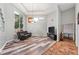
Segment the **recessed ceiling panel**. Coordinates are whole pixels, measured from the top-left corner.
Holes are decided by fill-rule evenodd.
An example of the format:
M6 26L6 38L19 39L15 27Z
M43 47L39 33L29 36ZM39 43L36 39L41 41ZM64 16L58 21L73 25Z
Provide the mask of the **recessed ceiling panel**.
M55 6L55 4L49 3L23 3L24 7L29 11L37 11L35 12L40 11L44 11L52 9L53 8L50 8Z

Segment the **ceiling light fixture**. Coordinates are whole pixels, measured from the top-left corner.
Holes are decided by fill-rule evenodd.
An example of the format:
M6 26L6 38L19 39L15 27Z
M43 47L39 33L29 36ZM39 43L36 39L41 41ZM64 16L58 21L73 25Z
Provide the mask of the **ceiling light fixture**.
M33 23L33 3L31 4L32 6L31 5L32 9L32 13L31 16L28 16L28 23Z
M36 23L38 21L38 17L34 17L33 14L33 7L34 7L32 2L32 11L31 16L28 17L28 23Z

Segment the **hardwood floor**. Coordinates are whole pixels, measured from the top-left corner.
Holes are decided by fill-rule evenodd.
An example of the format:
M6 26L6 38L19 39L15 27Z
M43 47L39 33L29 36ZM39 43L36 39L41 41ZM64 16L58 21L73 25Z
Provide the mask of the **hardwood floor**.
M41 55L43 53L50 47L55 43L55 41L50 39L51 38L45 37L31 37L26 40L22 41L16 41L18 42L13 41L8 43L7 44L1 53L1 55Z
M56 43L56 41L54 41L47 37L31 37L26 40L22 41L16 41L18 42L13 41L8 43L7 44L1 53L1 55L77 55L78 53L78 49L75 45L73 41L68 39L64 39L64 41L60 41Z
M75 44L73 40L65 39L63 40L65 41L60 41L55 44L49 48L46 52L43 53L43 55L77 55L78 53L78 49L75 45Z

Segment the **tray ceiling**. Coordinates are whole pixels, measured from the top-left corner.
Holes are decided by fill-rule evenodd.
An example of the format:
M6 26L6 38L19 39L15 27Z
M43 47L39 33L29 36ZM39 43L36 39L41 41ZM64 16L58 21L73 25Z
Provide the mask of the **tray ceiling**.
M75 6L74 5L73 3L57 3L59 4L55 3L17 3L13 5L17 5L15 6L17 7L21 10L25 12L24 13L28 14L26 15L35 14L43 14L41 15L45 14L43 15L48 14L56 10L57 7L59 7L61 11L64 11Z

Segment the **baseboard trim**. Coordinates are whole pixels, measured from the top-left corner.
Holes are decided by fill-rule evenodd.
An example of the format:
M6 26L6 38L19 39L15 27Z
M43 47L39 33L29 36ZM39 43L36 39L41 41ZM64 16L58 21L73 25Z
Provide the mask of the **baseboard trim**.
M43 55L43 53L47 51L50 47L56 44L56 41L55 41L51 43L49 47L46 48L46 49L39 53L41 54L38 55Z
M8 42L14 41L12 40L8 40L10 41L6 41L0 50L0 54Z
M0 54L5 46L6 46L7 42L2 46L1 50L0 48Z

